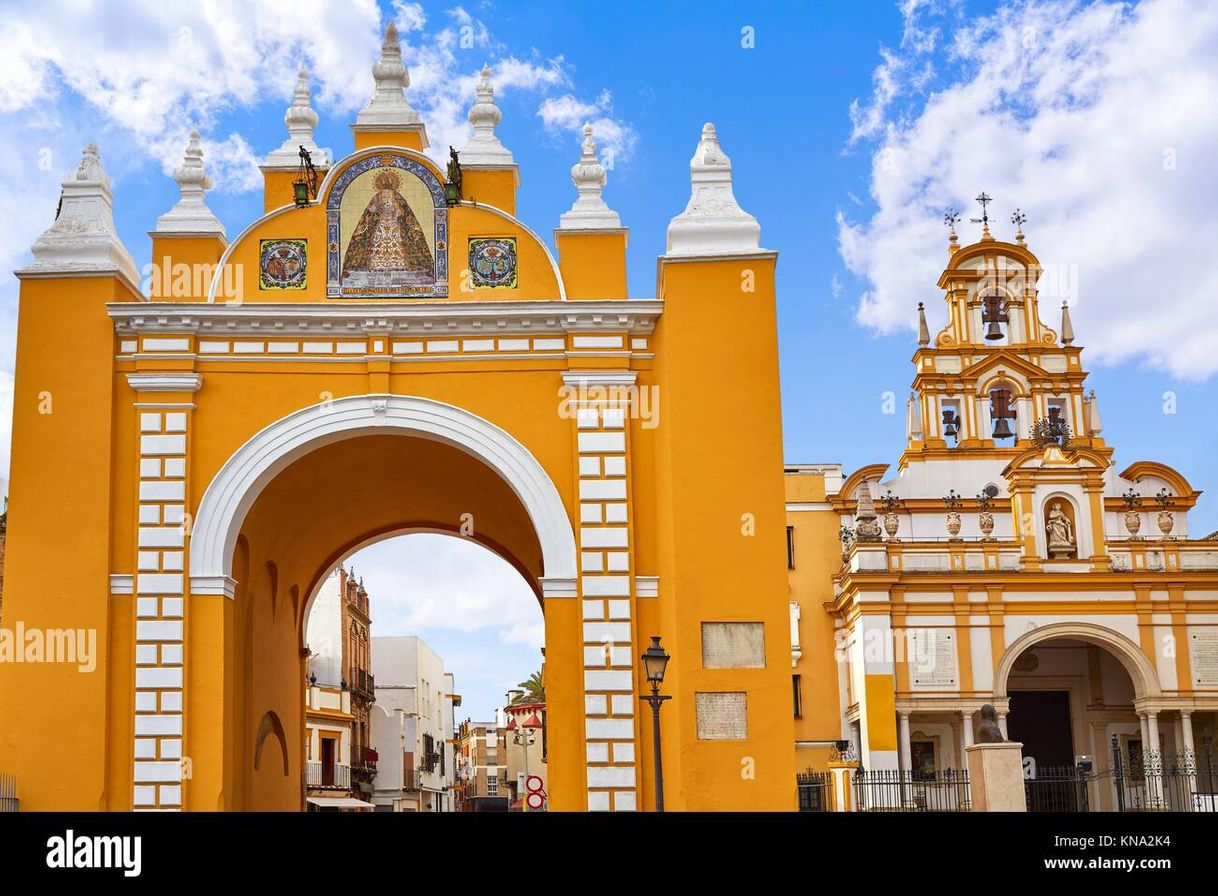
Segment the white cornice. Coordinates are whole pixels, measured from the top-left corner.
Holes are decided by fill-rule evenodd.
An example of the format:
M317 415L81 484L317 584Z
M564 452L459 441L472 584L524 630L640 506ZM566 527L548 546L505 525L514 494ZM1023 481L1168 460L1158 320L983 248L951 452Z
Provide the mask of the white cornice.
M567 371L561 374L565 386L633 386L637 379L637 371L582 370L580 371Z
M127 379L130 386L138 392L197 392L201 388L202 376L196 373L180 374L152 373L128 374Z
M663 310L662 300L602 300L588 301L464 302L423 302L408 304L345 303L310 303L304 304L248 303L237 305L190 303L110 303L107 308L119 334L196 332L202 335L226 336L255 335L267 336L290 335L338 336L368 333L413 334L424 336L541 334L627 332L638 335L650 334Z
M222 596L231 599L235 598L236 580L226 575L199 575L190 577L190 591L193 596L211 595Z

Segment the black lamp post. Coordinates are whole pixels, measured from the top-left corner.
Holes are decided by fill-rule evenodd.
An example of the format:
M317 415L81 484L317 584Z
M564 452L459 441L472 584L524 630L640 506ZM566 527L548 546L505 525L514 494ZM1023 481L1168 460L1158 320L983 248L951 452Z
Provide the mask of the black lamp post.
M651 644L641 656L646 677L651 686L651 694L640 697L650 705L653 715L653 738L655 773L656 812L664 812L663 793L662 751L660 728L660 711L663 701L671 698L659 694L659 687L663 680L670 657L660 645L660 637L652 635Z

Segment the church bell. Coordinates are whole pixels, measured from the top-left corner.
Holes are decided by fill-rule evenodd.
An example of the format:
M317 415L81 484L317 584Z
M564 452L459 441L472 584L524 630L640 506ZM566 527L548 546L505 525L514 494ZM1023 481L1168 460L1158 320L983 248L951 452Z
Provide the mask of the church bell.
M956 437L958 434L959 418L953 409L943 410L942 415L944 427L944 435L948 437Z
M998 418L995 422L993 433L994 440L1012 438L1014 434L1010 426L1008 419L1004 418Z

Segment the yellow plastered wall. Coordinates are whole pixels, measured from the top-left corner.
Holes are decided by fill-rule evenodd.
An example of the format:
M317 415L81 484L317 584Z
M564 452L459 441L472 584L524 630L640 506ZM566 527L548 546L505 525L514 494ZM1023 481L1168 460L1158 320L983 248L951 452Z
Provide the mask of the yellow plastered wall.
M750 260L660 261L660 293L667 306L655 334L662 420L657 428L657 562L661 593L656 623L640 614L640 625L657 624L672 654L664 730L666 782L675 769L678 778L666 788L667 806L684 809L792 809L795 805L793 726L791 707L788 598L784 572L785 535L776 336L772 256L759 256ZM700 624L705 621L761 621L765 627L766 665L764 669L703 669ZM698 740L695 707L697 692L744 692L748 704L746 740ZM644 806L653 804L650 783L644 780ZM741 291L750 271L756 292ZM650 763L650 746L644 737L642 750Z
M21 475L12 477L4 579L4 624L7 629L77 629L92 634L95 652L91 671L69 663L0 663L0 768L16 775L23 809L112 809L112 779L107 776L107 720L130 718L130 699L109 699L110 687L130 680L129 663L123 655L114 669L110 659L130 644L131 599L110 599L112 482L125 475L130 482L136 478L132 467L113 463L115 393L111 369L114 338L104 303L133 300L134 294L113 276L23 280L18 311L19 342L15 369L12 462Z
M790 672L800 675L803 713L795 722L795 736L798 741L835 740L841 737L841 708L839 693L839 671L836 653L834 618L822 606L833 596L832 576L841 564L837 537L840 516L828 507L816 510L787 510L787 525L792 527L794 567L788 570L789 597L800 604L799 634L801 657ZM810 473L788 473L784 479L787 504L822 504L826 500L823 475ZM827 762L827 756L803 750L801 761L805 762L814 755Z
M462 199L480 204L493 206L511 215L516 214L516 194L518 183L518 170L514 167L499 169L482 169L462 167Z
M560 268L569 299L627 299L626 251L629 231L621 229L604 231L556 231L555 236Z

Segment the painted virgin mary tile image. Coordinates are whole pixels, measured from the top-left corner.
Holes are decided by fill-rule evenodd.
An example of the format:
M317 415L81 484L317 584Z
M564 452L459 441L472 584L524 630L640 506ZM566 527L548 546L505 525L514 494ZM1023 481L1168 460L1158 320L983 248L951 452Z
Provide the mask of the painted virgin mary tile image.
M393 168L378 168L362 174L351 183L342 199L341 282L344 291L367 289L370 293L388 289L428 286L435 282L434 210L431 197L423 183L409 173Z

